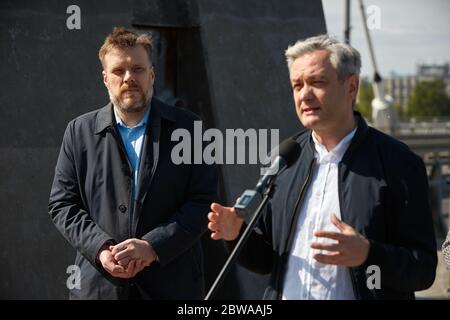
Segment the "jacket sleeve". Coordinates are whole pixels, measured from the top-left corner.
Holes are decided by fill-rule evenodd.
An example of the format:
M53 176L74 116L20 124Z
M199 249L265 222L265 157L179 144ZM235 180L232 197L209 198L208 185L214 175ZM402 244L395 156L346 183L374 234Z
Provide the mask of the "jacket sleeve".
M251 233L245 244L244 244L238 257L239 264L249 270L262 275L269 274L272 270L274 255L271 242L272 237L271 216L272 218L271 209L271 203L269 202L255 228ZM233 241L225 241L226 248L230 251L234 249L245 230L248 223L244 223L238 238Z
M167 222L153 229L141 238L150 243L158 256L159 263L163 266L167 264L198 241L207 228L207 215L210 210L211 203L217 199L218 175L216 165L203 164L199 164L191 165L191 174L189 184L186 191L185 201L181 206Z
M49 201L49 213L53 222L57 228L73 247L89 260L91 264L102 270L96 259L98 252L102 245L108 242L113 242L113 239L98 226L91 218L83 203L77 177L76 160L73 147L74 143L73 127L74 123L73 120L67 127L64 136L57 163Z
M448 267L449 266L450 268L450 230L447 235L446 239L442 246L442 253L445 261Z
M395 172L396 176L394 186L388 189L390 194L388 196L390 204L387 214L389 223L387 227L390 239L388 243L377 242L369 239L371 243L369 254L364 266L376 265L380 268L381 276L381 287L386 287L403 292L410 292L423 290L431 286L435 278L437 258L436 244L428 195L428 182L425 167L419 156L413 155L404 166Z

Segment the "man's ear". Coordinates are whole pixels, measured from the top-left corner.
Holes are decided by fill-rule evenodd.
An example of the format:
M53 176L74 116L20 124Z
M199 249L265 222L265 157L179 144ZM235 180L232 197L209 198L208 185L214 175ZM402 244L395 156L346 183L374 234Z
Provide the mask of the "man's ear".
M348 86L349 93L353 101L356 100L357 95L359 87L359 77L356 75L351 75L348 80L349 80L349 88Z
M105 70L102 71L103 81L106 87L108 87L107 80L107 72L106 74Z
M150 71L151 71L152 82L154 82L155 78L155 74L154 69L152 66Z

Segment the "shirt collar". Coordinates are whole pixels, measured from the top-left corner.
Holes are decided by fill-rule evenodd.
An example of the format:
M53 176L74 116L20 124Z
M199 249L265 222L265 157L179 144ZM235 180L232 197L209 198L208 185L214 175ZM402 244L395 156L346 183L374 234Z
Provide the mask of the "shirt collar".
M138 124L136 124L133 128L144 126L147 124L150 112L151 107L150 103L144 115ZM114 114L116 123L120 126L121 126L125 128L129 128L122 120L119 116L117 112L115 107L113 105Z
M315 150L315 156L319 163L339 163L342 159L345 153L349 146L352 139L356 131L355 127L351 132L346 135L331 151L327 151L326 147L319 142L312 133L312 137L314 142Z

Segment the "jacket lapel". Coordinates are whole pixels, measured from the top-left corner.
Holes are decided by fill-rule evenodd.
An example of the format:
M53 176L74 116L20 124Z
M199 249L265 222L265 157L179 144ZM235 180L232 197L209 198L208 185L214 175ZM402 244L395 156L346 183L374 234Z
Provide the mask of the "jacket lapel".
M133 229L133 234L136 234L136 231L139 219L142 213L142 208L148 192L151 186L158 164L160 156L161 145L161 140L160 140L163 121L164 120L175 122L175 119L169 110L176 107L168 106L153 97L152 102L149 124L145 134L141 160L140 161L140 167L138 175L138 195L135 210L135 215Z
M135 216L133 230L133 234L136 234L137 223L142 212L142 207L155 173L158 163L160 147L161 118L159 113L152 107L149 124L145 134L141 160L140 161L140 166L138 176L138 194L135 211Z

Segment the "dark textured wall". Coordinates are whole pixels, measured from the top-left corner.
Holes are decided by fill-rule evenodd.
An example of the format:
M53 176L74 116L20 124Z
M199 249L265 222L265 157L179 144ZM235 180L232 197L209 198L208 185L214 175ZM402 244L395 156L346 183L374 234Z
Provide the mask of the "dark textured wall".
M0 51L1 111L2 119L0 127L0 202L2 210L0 217L0 299L67 299L66 268L73 263L75 252L53 226L47 213L48 198L59 147L66 123L76 116L102 106L109 101L101 79L101 67L97 57L98 50L105 36L114 26L119 25L155 33L156 94L180 107L186 107L201 115L208 127L227 128L281 128L281 139L299 130L299 125L294 110L283 53L287 45L302 37L325 32L325 26L321 3L308 1L206 0L175 1L171 2L151 0L127 1L3 0L0 4ZM258 166L222 165L222 187L223 201L231 204L244 188L251 187L258 178ZM266 279L239 268L230 275L217 297L260 298ZM225 254L220 243L211 241L206 234L204 238L208 285L213 279L225 258ZM67 6L75 4L81 8L81 30L68 30L66 26Z
M3 245L0 251L0 298L15 299L65 299L68 295L66 284L66 267L74 262L75 252L53 226L47 212L48 199L56 161L63 133L68 121L80 114L90 111L107 103L107 95L101 79L101 68L97 57L99 48L105 35L111 30L111 26L118 24L130 26L132 1L76 1L81 9L81 30L68 30L66 26L67 8L73 1L19 1L0 1L0 45L1 109L2 119L0 127L0 200L2 211L0 218L0 235Z

